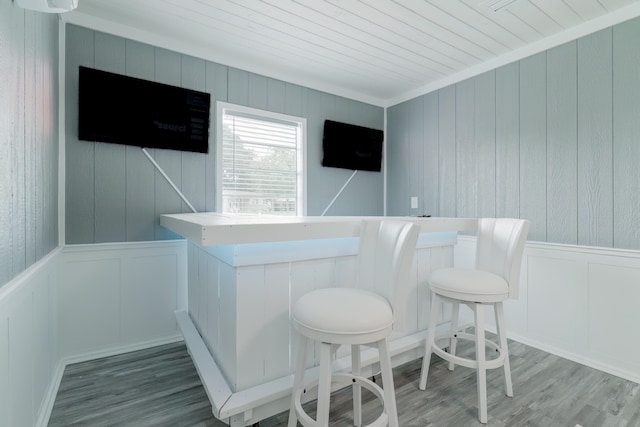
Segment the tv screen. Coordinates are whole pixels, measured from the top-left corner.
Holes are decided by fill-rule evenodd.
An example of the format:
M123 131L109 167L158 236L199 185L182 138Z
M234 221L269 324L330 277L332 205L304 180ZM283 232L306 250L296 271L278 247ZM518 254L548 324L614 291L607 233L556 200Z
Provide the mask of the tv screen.
M210 94L80 66L79 74L79 140L96 141L145 147L208 153Z
M325 120L323 139L323 166L350 169L354 170L381 171L383 137L383 131L329 120Z

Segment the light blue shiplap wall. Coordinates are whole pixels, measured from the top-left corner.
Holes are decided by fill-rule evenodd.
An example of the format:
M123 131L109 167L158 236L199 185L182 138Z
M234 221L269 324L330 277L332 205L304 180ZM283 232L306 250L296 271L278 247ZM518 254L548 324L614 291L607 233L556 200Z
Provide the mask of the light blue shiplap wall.
M322 128L325 118L380 129L385 125L383 108L336 96L111 35L68 24L66 36L66 243L94 243L116 241L135 241L174 238L173 234L159 226L159 214L189 212L186 206L157 172L137 147L79 141L77 135L78 66L82 65L174 85L210 92L213 100L210 133L210 153L206 155L165 150L149 150L154 157L198 211L213 211L215 207L215 101L223 101L307 118L307 211L309 215L319 215L351 175L352 171L321 167L322 147ZM359 172L327 215L381 215L383 211L383 173Z
M640 77L640 19L634 19L392 107L388 108L388 215L424 214L464 217L505 216L528 218L532 221L530 240L593 246L640 249ZM411 209L410 199L413 195L419 197L419 209Z
M57 201L58 159L58 15L44 14L20 9L10 1L1 1L0 6L0 288L58 246L58 206Z

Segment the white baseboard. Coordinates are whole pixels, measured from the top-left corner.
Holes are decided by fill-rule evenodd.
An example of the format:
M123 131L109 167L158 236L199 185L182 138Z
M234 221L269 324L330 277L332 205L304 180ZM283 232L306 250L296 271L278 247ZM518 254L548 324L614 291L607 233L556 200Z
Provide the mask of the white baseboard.
M56 366L48 388L42 403L35 426L38 427L47 427L62 379L66 365L60 361L59 361Z
M159 338L137 343L114 347L106 348L66 357L61 362L65 367L68 365L94 360L106 357L118 355L163 345L183 341L183 338L181 334L177 334L171 336Z
M592 358L586 357L584 355L573 353L537 340L517 334L508 333L508 337L513 340L529 346L563 358L621 378L630 381L640 384L640 373L625 370L615 366L600 362Z

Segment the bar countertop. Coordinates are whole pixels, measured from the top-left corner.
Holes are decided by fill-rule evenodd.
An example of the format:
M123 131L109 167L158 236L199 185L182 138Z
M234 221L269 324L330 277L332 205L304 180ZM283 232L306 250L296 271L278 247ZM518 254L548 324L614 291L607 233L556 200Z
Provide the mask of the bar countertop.
M275 242L299 240L309 240L358 236L361 221L365 219L397 219L415 222L421 226L421 232L466 231L476 229L477 219L463 218L423 217L328 216L289 216L243 215L207 212L201 213L166 214L161 216L160 221L161 225L201 246L207 246L267 242Z

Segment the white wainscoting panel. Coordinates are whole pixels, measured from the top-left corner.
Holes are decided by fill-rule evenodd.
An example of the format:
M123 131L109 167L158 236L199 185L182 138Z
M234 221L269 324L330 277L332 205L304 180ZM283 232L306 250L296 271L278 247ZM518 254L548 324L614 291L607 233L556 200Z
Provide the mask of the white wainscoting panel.
M9 311L9 358L10 362L9 379L9 386L12 396L11 412L13 425L29 426L34 424L34 416L32 395L35 391L35 385L31 379L31 375L34 364L33 356L35 345L33 318L33 292L26 292L14 299L15 305Z
M219 337L218 341L219 345L218 349L220 356L220 360L229 368L222 372L229 378L235 378L235 373L238 369L236 354L237 341L236 338L236 309L237 305L236 278L235 270L230 266L220 262L218 265L219 272L217 286L218 307L219 319L218 321L219 327L218 331ZM201 282L201 286L206 286L206 283ZM235 384L234 381L229 384Z
M58 257L61 249L56 249L0 289L0 426L24 426L45 425L51 408L57 387L56 378L60 378L62 372L56 358L56 323L52 317L56 312L55 295L58 284Z
M528 265L527 288L526 298L528 305L528 333L531 338L577 353L584 353L587 349L588 325L589 327L588 290L585 263L569 255L573 254L556 251L551 255L547 249L542 250L529 249L526 259Z
M176 331L175 315L170 312L171 308L178 308L178 290L180 285L184 286L184 277L180 275L185 271L181 260L182 254L174 251L167 253L160 251L156 254L144 254L128 257L124 260L124 278L131 281L127 286L122 287L121 301L122 313L122 338L124 342L139 342L166 336Z
M168 241L164 242L125 243L67 246L62 255L58 297L59 357L66 362L83 360L149 346L155 343L174 341L180 338L175 320L174 311L186 308L186 292L182 290L187 280L186 241Z
M198 269L196 272L198 286L196 296L197 299L192 303L196 306L197 319L200 326L200 332L206 335L208 332L208 318L209 314L207 309L208 293L211 292L215 292L215 290L211 290L202 284L203 281L207 280L208 274L207 258L202 254L198 254L200 260L197 265Z
M10 415L10 409L9 370L9 347L8 324L8 317L3 312L0 318L0 427L9 427Z
M513 339L543 350L636 382L640 382L640 330L636 327L640 322L640 251L625 250L532 242L528 242L525 248L521 279L519 300L509 300L504 304L508 335ZM461 236L456 247L456 261L468 265L473 262L475 238ZM490 328L495 328L492 312L487 318Z
M273 343L266 342L264 335L260 333L266 327L265 320L267 286L271 289L271 284L266 285L265 276L265 265L238 267L236 275L237 310L236 317L236 340L237 373L234 390L242 390L260 383L264 381L265 373L264 353ZM286 353L280 356L286 358ZM275 283L274 288L279 287Z
M288 300L290 294L289 269L287 264L274 264L265 267L265 277L264 323L266 327L265 333L261 334L263 341L266 345L264 352L265 368L264 379L275 379L287 375L294 364L290 352L283 353L280 349L287 349L291 340L292 329L288 311L279 310L278 301ZM336 275L351 274L353 263L343 262L336 262ZM336 282L335 286L340 286L344 283Z
M33 313L33 379L34 383L33 392L33 402L45 402L53 374L58 364L56 353L57 345L56 318L56 294L58 279L57 265L55 270L45 276L40 276L42 281L38 286L41 291L33 293L32 299Z
M589 268L589 310L591 314L588 327L590 333L589 338L589 350L597 359L610 366L619 368L623 371L635 372L636 381L640 380L640 333L637 326L640 325L640 261L636 258L608 258L609 264L590 263Z
M222 329L229 326L222 322L220 314L222 308L219 304L220 298L220 275L221 267L220 263L210 257L202 257L204 264L206 276L202 280L198 282L199 290L203 295L200 299L200 306L198 314L200 316L202 311L208 311L199 318L202 326L201 334L207 338L207 342L212 344L210 347L218 346L221 339ZM203 322L206 317L206 323Z
M61 269L59 296L60 305L59 318L60 335L59 333L61 357L65 358L86 352L116 347L120 341L120 283L122 279L121 262L115 253L109 254L114 258L106 258L102 251L96 252L86 248L83 252L75 252L65 253Z
M525 245L521 270L518 298L509 300L504 303L504 309L508 332L511 336L515 334L526 337L528 325L529 309L527 297L528 293L528 282L526 279L530 273L528 271L529 265L527 261L528 255L528 249ZM495 316L492 309L491 313L487 312L485 317L495 330ZM475 239L473 242L475 256Z

